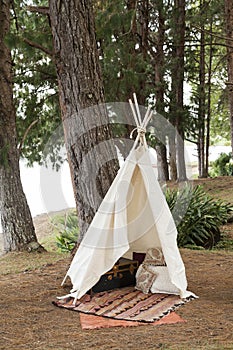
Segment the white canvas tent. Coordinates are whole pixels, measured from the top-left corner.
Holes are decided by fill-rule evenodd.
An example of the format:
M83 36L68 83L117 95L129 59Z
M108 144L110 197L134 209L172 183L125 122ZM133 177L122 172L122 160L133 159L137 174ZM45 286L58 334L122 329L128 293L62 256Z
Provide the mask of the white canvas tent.
M149 108L142 122L135 95L136 111L131 101L130 102L136 123L138 135L131 151L117 175L98 210L76 253L63 282L69 276L73 285L70 296L75 298L74 302L81 297L96 284L102 275L113 267L116 261L121 257L132 258L132 252L145 253L148 248L157 247L162 248L171 282L179 289L182 299L192 294L186 291L187 285L184 265L177 246L177 230L163 193L155 175L145 137L146 126L151 116Z

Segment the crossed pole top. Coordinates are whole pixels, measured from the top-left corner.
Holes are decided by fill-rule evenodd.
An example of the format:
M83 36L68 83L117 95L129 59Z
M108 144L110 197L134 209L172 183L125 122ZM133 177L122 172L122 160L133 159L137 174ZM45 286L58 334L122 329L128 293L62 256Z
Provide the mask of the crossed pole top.
M135 93L133 93L134 103L134 105L131 99L129 99L129 102L133 115L136 125L136 128L132 130L131 135L130 133L130 138L132 138L134 132L137 130L138 134L136 139L135 142L135 147L139 141L141 145L143 145L147 146L145 135L146 131L146 128L152 116L153 112L150 107L149 105L143 120L140 112L138 103L137 98ZM135 103L135 108L134 106Z

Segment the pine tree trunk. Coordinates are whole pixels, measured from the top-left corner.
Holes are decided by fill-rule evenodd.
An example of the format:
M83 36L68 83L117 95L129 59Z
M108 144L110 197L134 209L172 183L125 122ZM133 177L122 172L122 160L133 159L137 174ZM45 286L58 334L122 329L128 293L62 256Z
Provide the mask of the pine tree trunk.
M230 0L225 0L225 13L226 31L227 41L226 39L227 49L227 60L228 76L228 80L227 87L228 85L229 106L230 121L231 129L231 137L232 155L233 157L233 51L232 47L233 33L233 10L232 1Z
M169 159L170 177L171 181L177 181L177 171L176 154L176 146L175 135L170 135L169 138Z
M198 146L199 152L199 177L201 178L205 177L205 122L205 39L204 24L202 24L202 27L200 43L200 52L199 75L199 100L198 121L199 125L198 138L199 148ZM205 4L201 2L200 7L201 7L200 11L202 15L204 5Z
M117 173L118 167L117 155L113 141L106 111L104 105L104 94L97 49L96 45L94 20L91 0L63 0L59 1L50 0L50 17L54 43L55 58L59 87L60 102L68 157L71 173L78 215L80 232L79 241L82 239L100 204Z
M206 126L206 137L205 156L205 170L204 177L208 178L209 168L209 155L210 135L210 131L211 111L211 97L212 87L211 83L212 71L213 51L213 37L214 36L210 35L209 58L208 73L208 88L207 107ZM210 28L211 33L212 31L213 24L213 20L211 17Z
M175 105L174 103L173 108L175 108L175 124L178 135L176 139L177 165L177 171L178 181L184 181L187 179L186 172L184 152L184 117L183 94L184 72L184 55L185 33L185 0L174 0L174 17L176 24L176 28L173 28L174 34L173 41L174 39L174 53L175 63L172 76L172 83L174 90L173 92Z
M164 53L165 31L165 22L163 6L163 1L161 1L157 4L158 8L158 15L159 13L158 21L159 25L158 29L157 44L155 58L155 85L156 107L156 111L162 115L164 114L164 104L165 106L164 99L164 70L165 72L164 63ZM161 142L156 148L158 157L161 161L161 172L160 176L162 177L161 180L165 181L169 181L169 174L167 158L167 152L165 139L163 145Z
M178 181L185 181L187 180L186 169L185 159L184 146L184 133L182 129L182 128L178 129L177 130L176 144L177 150L177 175Z
M162 143L159 142L156 146L155 148L156 150L158 162L158 180L161 181L168 181L169 179L168 168L167 163L166 156L167 155L166 146ZM164 162L164 158L166 161L166 162Z
M3 230L4 250L7 252L17 250L43 250L43 248L38 244L30 212L22 186L20 177L19 162L19 154L17 148L16 121L16 116L13 101L12 78L12 68L10 51L4 41L10 27L10 1L1 1L0 4L0 90L0 204L1 222Z

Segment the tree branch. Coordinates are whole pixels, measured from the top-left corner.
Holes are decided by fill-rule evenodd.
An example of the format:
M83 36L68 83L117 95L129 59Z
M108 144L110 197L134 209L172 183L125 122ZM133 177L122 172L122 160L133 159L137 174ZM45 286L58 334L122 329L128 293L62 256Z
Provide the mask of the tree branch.
M19 153L20 155L21 153L22 147L28 134L30 130L38 121L39 120L34 120L29 126L26 130L20 143L18 147Z
M204 29L203 29L198 26L194 26L196 25L192 26L198 30L198 31L202 31L214 37L225 40L233 41L233 38L228 37L220 35L217 33Z
M31 12L34 12L46 15L49 15L49 7L41 6L27 6L26 9Z
M12 10L14 15L13 19L15 20L15 24L17 32L19 31L18 20L17 13L16 15L15 5L14 1L11 1Z
M185 138L186 141L190 141L189 142L197 145L199 143L196 141L192 140L188 138Z
M39 44L30 40L26 38L23 38L23 41L32 47L36 48L42 51L48 55L52 58L53 58L53 52Z
M232 45L228 45L224 43L220 43L214 42L213 41L212 46L220 46L229 48L233 48L233 46ZM190 41L188 42L187 40L188 44L184 46L189 48L192 47L196 47L196 48L201 46L201 44L193 44L191 43L190 45ZM204 43L202 46L209 46L212 44L208 43Z

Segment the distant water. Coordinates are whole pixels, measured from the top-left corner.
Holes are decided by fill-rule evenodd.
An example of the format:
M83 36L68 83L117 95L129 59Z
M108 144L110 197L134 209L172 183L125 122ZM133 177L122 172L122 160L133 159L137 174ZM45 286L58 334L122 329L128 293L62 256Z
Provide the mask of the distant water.
M68 208L75 207L75 202L73 194L72 186L69 168L67 161L64 163L58 172L54 171L51 169L47 169L36 164L32 167L27 167L26 161L20 161L20 171L23 188L33 217L40 214L55 211L57 211ZM0 233L1 231L1 223L0 225Z
M209 149L209 160L212 161L213 161L217 159L221 153L227 153L231 152L231 146L210 146ZM195 145L189 145L185 147L188 153L189 158L191 162L196 162L198 161L197 148Z

